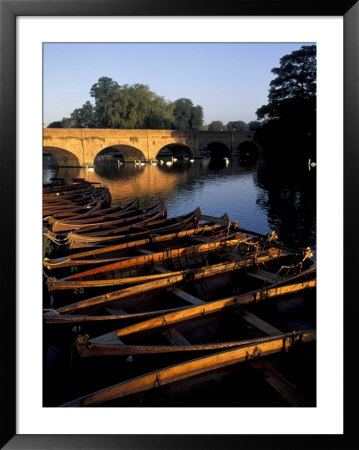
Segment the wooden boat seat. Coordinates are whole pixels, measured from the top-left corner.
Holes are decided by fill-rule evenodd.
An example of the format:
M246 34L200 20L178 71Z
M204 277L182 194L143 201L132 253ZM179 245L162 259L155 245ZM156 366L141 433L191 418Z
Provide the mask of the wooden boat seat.
M110 332L101 336L90 339L95 343L97 343L97 340L100 344L119 345L125 345L119 338L116 334L117 333L113 331L111 332Z
M205 221L222 225L227 225L229 224L229 220L225 218L220 218L212 216L204 215L201 214L200 219L201 221Z
M195 236L197 237L191 237L191 240L196 241L203 243L207 243L209 242L209 238L207 237L199 236Z
M180 289L176 288L170 288L171 292L180 298L184 300L193 305L203 305L205 302L199 298L195 297L188 293Z
M296 390L294 386L279 372L276 369L271 363L264 358L260 359L251 361L251 364L254 369L261 370L263 373L264 378L271 387L276 390L287 403L294 407L309 407L310 403L304 395Z
M105 309L110 315L126 315L127 313L123 310L119 308L107 307L103 309Z
M173 327L170 327L160 333L173 345L176 346L190 345L190 342L186 339Z
M299 393L295 388L282 374L278 372L272 364L264 359L256 360L251 361L251 365L256 369L261 369L264 373L264 378L281 396L287 402L292 406L309 406L310 404L303 394ZM269 335L274 336L282 333L281 331L252 313L245 309L241 311L243 317L247 322Z
M142 248L140 248L136 246L136 250L140 253L145 255L149 255L154 253L155 252Z
M272 284L277 282L279 281L279 277L275 274L262 270L258 269L252 272L247 272L247 274L255 278L257 278L270 283Z
M246 309L242 309L241 313L241 317L249 323L258 329L269 335L273 336L282 334L282 331L279 330Z

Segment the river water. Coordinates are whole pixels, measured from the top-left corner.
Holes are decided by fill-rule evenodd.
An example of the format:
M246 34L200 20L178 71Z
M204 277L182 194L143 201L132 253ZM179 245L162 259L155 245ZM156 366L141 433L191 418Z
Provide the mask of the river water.
M198 159L191 163L178 161L169 166L165 164L137 166L133 163L126 163L117 168L114 164L102 164L89 169L81 168L43 168L43 183L49 182L51 177L62 177L68 181L76 177L82 177L89 181L100 182L107 185L111 192L113 203L124 202L138 196L140 207L146 208L163 199L168 209L168 217L184 214L200 206L202 214L218 216L228 213L230 219L238 221L243 228L262 233L276 231L281 241L287 245L299 247L311 246L314 250L316 241L316 172L305 167L300 169L273 167L268 166L260 159L250 162L243 162L237 157L232 157L228 163L213 160L209 158Z

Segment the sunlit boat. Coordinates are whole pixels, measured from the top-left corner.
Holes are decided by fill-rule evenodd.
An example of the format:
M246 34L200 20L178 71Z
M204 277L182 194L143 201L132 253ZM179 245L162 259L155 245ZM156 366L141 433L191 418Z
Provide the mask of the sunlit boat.
M234 255L230 255L229 261L223 261L218 264L181 271L177 273L166 274L161 278L103 294L60 307L45 314L45 323L61 323L61 315L95 315L99 316L111 314L116 315L118 320L134 317L138 318L148 313L156 312L160 313L166 309L183 307L198 303L198 298L202 301L211 301L230 295L244 293L254 289L263 288L270 284L282 282L297 276L303 279L315 272L315 262L307 255L292 254L270 247L257 255L253 252L246 258ZM69 299L75 299L79 295L76 290ZM79 323L83 320L81 316Z
M205 302L198 298L197 304L187 308L161 315L91 339L88 335L79 335L76 342L78 351L81 357L108 356L188 352L211 351L231 348L246 344L253 336L262 337L268 333L277 334L284 332L297 331L299 324L303 328L315 327L315 295L316 279L289 284L276 284L240 295L211 302ZM293 314L297 308L302 316L300 324L297 314L295 324L296 330L293 327ZM270 317L270 324L262 319ZM258 326L256 331L248 324Z
M184 270L190 270L207 266L232 258L238 260L243 259L251 264L252 254L260 255L262 248L265 249L266 243L255 238L246 237L243 233L239 232L213 242L203 243L182 247L178 245L174 248L169 248L160 252L155 252L139 249L140 256L113 261L95 268L72 274L60 279L53 277L47 277L47 284L50 292L55 298L65 295L71 295L78 290L80 298L86 298L97 293L100 288L106 288L106 292L117 289L121 286L132 285L151 281L162 278L168 278L178 275ZM276 248L273 254L277 254Z
M124 243L157 235L161 235L178 230L179 231L183 230L200 221L200 209L197 207L195 211L179 216L162 219L151 218L151 220L131 225L120 229L116 228L106 236L96 236L93 234L80 234L72 232L65 238L63 245L65 245L72 251L79 249L105 247L114 244ZM228 220L225 222L228 224Z
M180 405L183 400L189 397L192 399L191 404L196 400L205 406L213 406L207 401L213 391L216 395L216 402L214 406L218 405L218 391L223 393L223 387L229 384L227 380L235 379L237 383L235 392L231 390L229 394L233 397L234 393L239 391L241 398L246 398L242 391L258 389L253 376L245 384L241 383L242 388L238 390L238 382L241 382L241 369L244 362L262 368L265 375L265 367L268 358L276 354L284 354L297 347L305 346L316 341L316 332L310 329L296 332L284 333L247 340L234 348L220 351L161 368L118 383L109 387L104 388L62 405L62 407L131 406L159 406L165 401L168 406ZM276 387L282 396L293 406L313 406L307 399L296 392L294 388L284 381L282 376L277 376ZM200 394L199 398L195 395L196 389ZM236 407L242 401L238 398Z
M88 211L78 214L64 212L56 214L49 218L48 222L53 232L60 232L84 228L93 224L113 220L122 217L126 217L129 215L139 214L138 207L138 199L136 198L123 205L118 205L100 209Z
M63 276L75 273L122 259L139 256L148 252L159 252L164 250L185 247L200 243L207 243L228 237L229 233L236 230L227 226L216 224L203 224L198 227L196 223L195 226L184 231L179 231L163 235L153 235L150 237L115 245L67 255L59 258L44 258L44 268L59 278L58 273Z

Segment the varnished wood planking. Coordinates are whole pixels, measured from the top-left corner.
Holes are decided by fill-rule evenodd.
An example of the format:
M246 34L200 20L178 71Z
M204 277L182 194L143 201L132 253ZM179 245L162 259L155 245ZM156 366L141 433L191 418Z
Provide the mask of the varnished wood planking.
M73 402L69 403L63 406L73 406L78 403L82 406L95 406L105 402L148 390L158 386L164 385L223 367L242 362L259 356L265 356L283 350L287 350L294 342L290 339L284 339L274 339L269 342L242 347L238 349L230 350L206 357L197 359L148 374L97 392L91 395ZM315 332L303 333L301 338L302 342L309 342L315 339Z

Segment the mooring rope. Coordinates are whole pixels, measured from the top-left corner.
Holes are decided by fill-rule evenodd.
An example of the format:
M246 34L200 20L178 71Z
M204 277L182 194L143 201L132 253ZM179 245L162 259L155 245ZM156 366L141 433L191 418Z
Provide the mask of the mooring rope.
M48 231L44 233L45 238L46 237L57 245L61 246L62 245L68 245L70 233L63 239L61 240L56 238L55 234L51 233Z
M52 262L56 260L53 260L49 258L45 257L44 260L44 265L56 266L61 265L64 263L71 261L71 258L68 258L64 260L57 262ZM74 263L75 265L75 262Z
M56 309L52 308L46 308L42 310L44 311L42 312L52 312L58 315L60 315L60 314Z
M276 274L278 277L282 270L288 269L288 274L289 270L297 268L302 266L304 262L307 258L311 258L313 255L313 253L309 246L305 250L304 256L303 259L296 264L289 265L285 265L281 266L279 270L278 270Z

